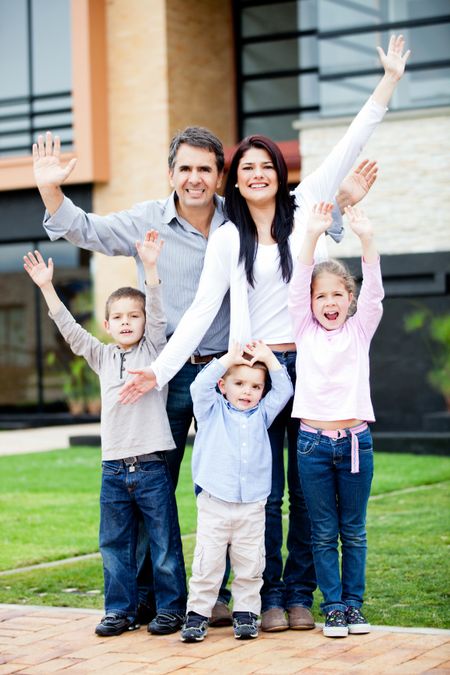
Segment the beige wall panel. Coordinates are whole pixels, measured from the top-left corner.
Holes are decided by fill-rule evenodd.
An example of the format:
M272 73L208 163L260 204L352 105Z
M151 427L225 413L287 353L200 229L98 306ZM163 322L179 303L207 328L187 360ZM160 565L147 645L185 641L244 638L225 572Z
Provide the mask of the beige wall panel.
M170 192L167 177L167 154L169 139L166 22L165 0L108 0L106 7L107 17L108 105L109 111L110 178L108 184L95 186L93 207L95 212L102 214L130 207L134 203L148 199L161 198ZM120 285L136 285L135 263L133 259L113 258L95 255L95 301L97 317L102 318L106 296Z
M361 158L377 159L380 167L378 179L362 206L374 222L380 252L386 254L399 254L444 251L450 250L450 184L448 178L450 174L450 119L444 110L440 116L425 112L403 115L388 112L384 121L376 131L363 151ZM345 126L335 121L334 125L303 129L300 133L302 160L302 175L306 176L317 167L345 131ZM358 240L346 226L346 234L339 246L329 240L329 255L340 257L357 256L361 253Z
M168 51L169 77L170 131L172 135L178 130L190 125L206 126L219 136L224 145L233 145L236 140L234 60L233 26L231 0L167 0Z

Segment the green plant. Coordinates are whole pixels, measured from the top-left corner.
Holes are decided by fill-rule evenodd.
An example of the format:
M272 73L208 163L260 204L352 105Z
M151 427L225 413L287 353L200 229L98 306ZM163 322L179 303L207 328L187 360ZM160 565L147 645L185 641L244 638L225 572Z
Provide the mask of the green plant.
M68 403L69 407L74 414L79 414L87 410L91 402L96 401L100 399L100 387L98 375L92 371L85 359L80 356L75 356L69 361L59 365L55 352L50 352L46 357L47 364L51 367L55 367L61 375L63 390Z
M408 332L423 331L424 339L431 357L433 366L428 375L428 380L431 386L443 395L446 401L447 409L450 410L450 313L440 314L434 314L431 310L424 308L416 311L405 317L405 330Z

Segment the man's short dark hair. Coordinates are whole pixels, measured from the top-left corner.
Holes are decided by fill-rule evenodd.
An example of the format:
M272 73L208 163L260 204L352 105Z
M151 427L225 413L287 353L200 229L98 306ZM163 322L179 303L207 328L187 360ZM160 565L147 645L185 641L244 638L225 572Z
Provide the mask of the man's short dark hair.
M169 169L173 169L175 164L176 156L180 146L184 144L204 149L214 153L216 158L216 162L219 173L223 171L225 162L223 146L220 140L210 131L203 127L196 126L186 127L183 131L180 131L172 138L169 149L168 161Z
M142 308L145 315L145 294L141 291L135 288L131 287L122 287L111 293L106 302L105 313L105 318L108 322L109 319L111 304L117 300L125 298L129 298L133 299L138 300L142 303Z

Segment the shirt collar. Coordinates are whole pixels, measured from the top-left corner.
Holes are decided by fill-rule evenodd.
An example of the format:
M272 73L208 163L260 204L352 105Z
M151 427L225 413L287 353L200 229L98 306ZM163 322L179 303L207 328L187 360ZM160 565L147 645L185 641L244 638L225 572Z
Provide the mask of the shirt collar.
M163 222L169 225L174 225L176 221L179 224L195 233L199 232L187 221L179 216L176 206L176 194L174 190L167 200L163 211L162 222ZM215 209L211 223L211 233L226 221L224 213L223 198L217 195L214 196Z
M250 409L246 410L241 410L232 405L222 394L222 398L224 402L224 403L228 409L234 412L237 412L246 416L249 416L257 410L259 403L257 405Z

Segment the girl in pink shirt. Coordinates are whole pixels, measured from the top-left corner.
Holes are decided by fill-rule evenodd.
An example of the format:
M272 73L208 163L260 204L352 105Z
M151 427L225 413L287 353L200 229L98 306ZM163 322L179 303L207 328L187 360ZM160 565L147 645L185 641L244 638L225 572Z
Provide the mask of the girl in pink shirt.
M297 450L299 474L311 522L313 553L318 583L324 598L321 608L325 616L324 635L330 637L344 637L351 633L368 633L370 628L360 609L363 602L367 546L365 524L367 506L373 473L373 454L372 439L367 423L374 421L369 384L369 349L371 340L381 319L383 292L379 258L374 241L372 225L361 209L348 207L346 211L351 228L361 241L363 281L357 304L355 300L355 282L344 266L337 261L327 261L314 266L314 251L318 238L330 225L332 204L321 203L315 206L308 222L304 241L290 286L289 305L297 348L296 371L302 374L296 384L292 415L301 419ZM339 569L338 541L340 536L342 553L342 578Z

